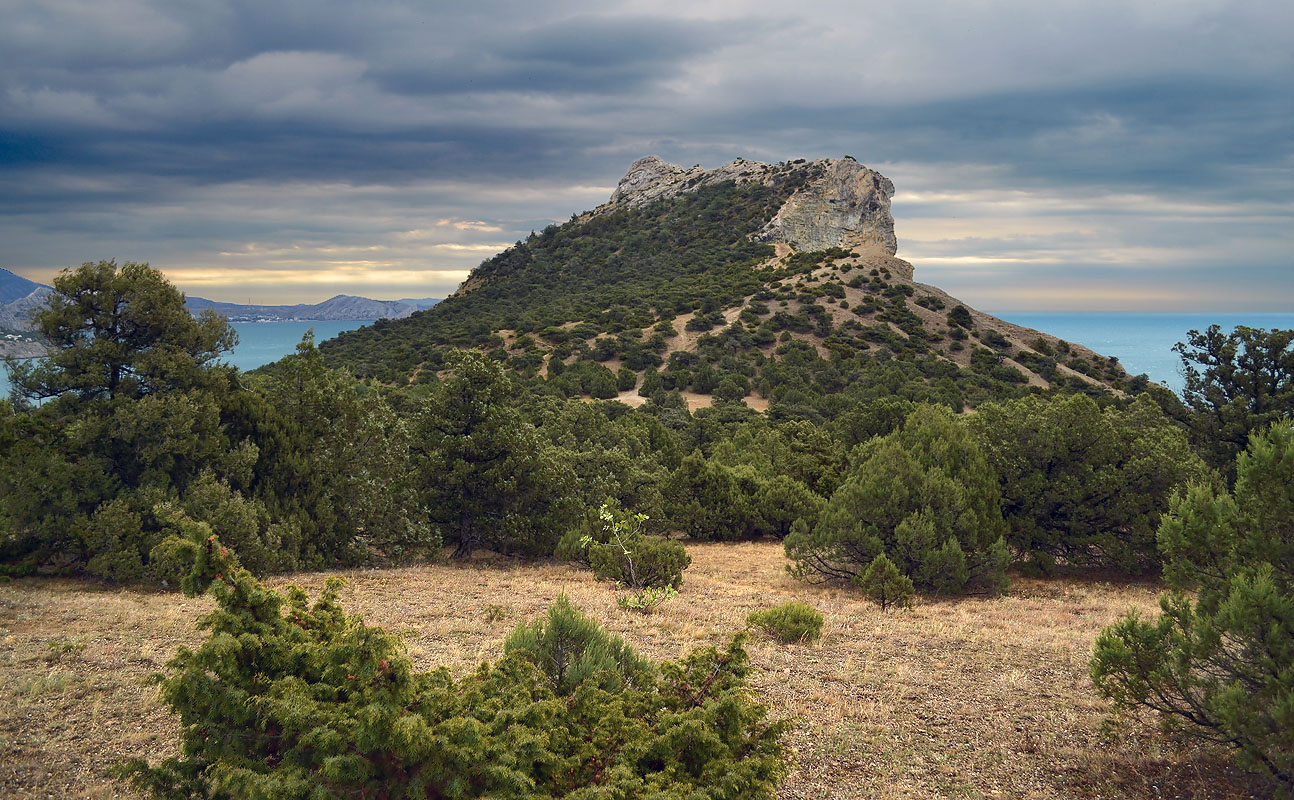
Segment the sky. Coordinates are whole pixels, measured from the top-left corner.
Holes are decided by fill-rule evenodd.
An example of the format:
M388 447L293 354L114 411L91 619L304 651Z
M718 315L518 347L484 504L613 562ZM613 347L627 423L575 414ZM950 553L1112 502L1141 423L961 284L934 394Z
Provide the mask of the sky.
M378 298L444 297L479 263L527 234L604 202L633 160L650 153L683 166L850 156L893 179L898 255L914 263L917 278L986 310L1288 311L1294 308L1294 4L1286 0L911 0L901 3L866 0L714 0L467 2L296 0L0 0L0 266L47 284L61 268L106 258L150 262L188 294L241 303L315 302L342 292Z

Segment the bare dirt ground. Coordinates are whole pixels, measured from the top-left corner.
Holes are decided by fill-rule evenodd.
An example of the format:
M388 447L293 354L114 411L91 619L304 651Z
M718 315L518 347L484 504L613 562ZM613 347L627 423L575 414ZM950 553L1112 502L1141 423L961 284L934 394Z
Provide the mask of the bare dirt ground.
M1150 583L1016 579L1008 596L996 599L927 600L908 611L883 613L848 589L809 586L787 576L779 544L689 545L693 560L679 597L646 616L619 610L613 586L595 582L589 572L562 565L486 562L345 573L344 604L370 622L404 635L410 655L421 669L446 664L460 677L481 661L499 657L503 639L517 624L537 616L561 592L649 658L676 658L697 646L722 643L743 625L748 611L800 598L825 614L824 637L814 645L781 645L756 635L750 639L754 687L776 717L795 716L798 726L788 738L798 763L779 793L784 798L1265 798L1266 786L1233 770L1223 757L1169 740L1147 721L1128 721L1103 734L1106 706L1094 693L1086 670L1096 632L1132 607L1152 612L1160 588ZM142 756L155 760L173 752L176 725L144 678L161 669L177 645L201 641L192 623L211 601L55 579L0 583L0 797L133 797L106 773L119 758ZM269 581L278 587L293 582L315 593L329 574L311 573Z

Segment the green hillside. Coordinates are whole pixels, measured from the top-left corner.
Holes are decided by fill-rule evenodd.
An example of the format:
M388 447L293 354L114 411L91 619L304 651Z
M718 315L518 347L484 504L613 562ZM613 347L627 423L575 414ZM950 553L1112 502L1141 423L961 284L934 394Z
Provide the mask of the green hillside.
M818 164L779 164L765 182L707 184L637 208L610 206L543 230L479 265L456 294L428 311L346 333L320 346L329 364L393 385L432 381L449 349L468 347L484 348L535 392L571 397L614 398L634 405L679 391L693 409L724 399L799 416L822 414L824 398L844 393L862 396L892 395L944 403L957 410L989 399L1019 396L1034 387L1093 393L1144 387L1144 379L1130 379L1115 361L971 310L939 290L912 281L912 266L872 247L801 252L788 243L761 243L753 238L795 191L814 179Z

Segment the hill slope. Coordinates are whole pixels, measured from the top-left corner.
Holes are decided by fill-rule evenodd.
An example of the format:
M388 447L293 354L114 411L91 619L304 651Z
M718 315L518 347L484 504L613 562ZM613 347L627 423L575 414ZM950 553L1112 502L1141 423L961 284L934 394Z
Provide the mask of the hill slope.
M876 383L888 372L907 397L959 403L1022 392L1031 386L1093 391L1132 384L1117 362L1042 333L969 309L941 290L916 282L912 265L895 257L897 245L890 208L893 183L850 158L769 165L739 160L714 170L683 169L650 157L635 162L607 203L560 226L552 226L479 265L454 295L429 311L345 334L322 346L328 358L361 374L400 384L438 370L447 347L484 347L536 387L571 396L617 397L633 404L662 392L681 391L693 407L718 399L742 399L752 407L814 404L822 397ZM607 373L613 374L617 391L607 392Z

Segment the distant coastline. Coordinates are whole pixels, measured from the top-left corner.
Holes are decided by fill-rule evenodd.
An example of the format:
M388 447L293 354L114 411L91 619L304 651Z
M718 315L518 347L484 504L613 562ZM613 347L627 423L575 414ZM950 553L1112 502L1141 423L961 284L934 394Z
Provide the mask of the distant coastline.
M292 353L307 331L313 330L315 342L321 342L334 337L343 332L356 329L366 324L371 324L374 320L271 320L267 322L232 322L240 342L233 350L223 355L220 360L245 372L278 360ZM7 373L0 363L0 399L7 398L11 387Z

